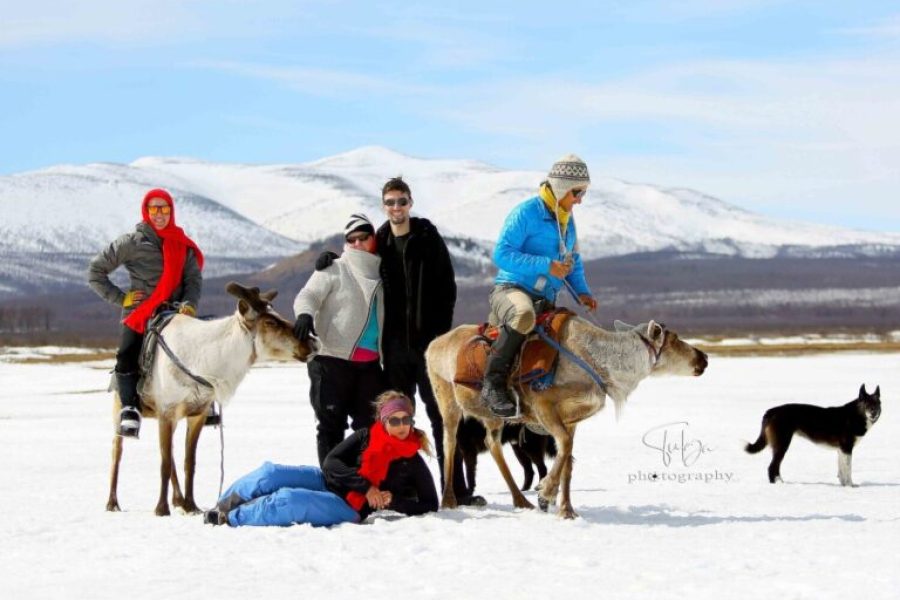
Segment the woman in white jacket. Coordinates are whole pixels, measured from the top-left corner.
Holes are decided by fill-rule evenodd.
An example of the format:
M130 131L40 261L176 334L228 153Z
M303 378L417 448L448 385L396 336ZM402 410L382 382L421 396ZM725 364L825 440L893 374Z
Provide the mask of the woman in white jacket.
M294 301L295 322L294 333L302 341L307 341L310 335L318 336L319 348L317 356L307 364L310 381L310 400L317 418L317 449L320 466L330 451L343 440L349 417L352 430L369 427L373 422L372 401L386 389L381 364L381 337L384 313L383 292L379 271L381 258L375 253L376 246L373 225L363 214L353 214L344 229L345 245L343 254L324 270L314 272Z

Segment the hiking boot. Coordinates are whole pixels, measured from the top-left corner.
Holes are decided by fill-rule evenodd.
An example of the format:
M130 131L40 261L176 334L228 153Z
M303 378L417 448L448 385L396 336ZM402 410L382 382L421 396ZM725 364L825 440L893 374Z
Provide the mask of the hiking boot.
M511 369L526 337L527 336L503 325L496 341L492 344L485 369L485 377L481 393L481 400L497 417L508 418L516 416L518 408L515 396L508 384Z
M141 417L140 413L137 409L127 406L122 408L119 414L119 425L117 430L117 434L124 437L138 438L140 429Z
M139 376L137 372L120 373L116 371L116 380L120 402L122 407L119 416L119 424L117 433L123 437L129 437L138 438L141 423L140 402L137 391Z
M216 526L219 525L228 524L227 513L215 509L204 512L204 523Z

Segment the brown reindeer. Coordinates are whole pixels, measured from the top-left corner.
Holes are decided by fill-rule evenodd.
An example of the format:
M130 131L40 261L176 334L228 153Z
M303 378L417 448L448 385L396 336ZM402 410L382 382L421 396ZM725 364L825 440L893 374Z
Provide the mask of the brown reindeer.
M561 345L575 354L602 378L603 386L598 385L588 373L565 355L561 353L554 386L544 391L533 391L527 386L519 389L521 416L516 421L543 428L555 439L558 453L551 470L542 481L538 499L542 510L555 500L559 491L559 517L575 518L570 497L573 441L577 424L603 409L607 395L611 397L618 411L641 380L650 375L663 374L700 376L708 365L707 355L679 339L676 333L653 321L623 331L611 332L599 328L580 318L571 318L560 336ZM515 484L501 451L501 431L504 420L495 416L481 401L479 392L468 387L453 383L459 349L477 333L477 325L463 325L433 340L426 352L429 377L444 421L445 456L454 456L458 426L464 415L481 420L488 431L489 450L512 494L514 507L533 508ZM457 503L452 486L445 486L442 502L442 508L455 508ZM445 461L445 481L453 481L453 461Z
M190 513L199 512L193 491L197 444L210 405L215 401L222 403L228 402L253 364L258 360L308 360L315 349L309 344L301 344L293 334L292 324L272 309L271 302L278 293L274 290L261 294L258 288L246 288L232 281L225 290L238 299L237 310L229 317L206 321L180 315L175 316L162 332L165 342L184 366L193 374L210 382L211 388L201 385L185 373L161 349L157 353L150 373L145 375L141 390L142 416L159 419L159 435L161 488L155 514L163 517L170 514L167 498L169 480L173 487L172 504ZM183 418L187 420L184 468L185 492L182 496L172 455L172 441L177 422ZM118 511L117 485L123 438L117 435L113 439L112 466L107 511ZM117 392L114 396L113 416L116 423L121 406Z

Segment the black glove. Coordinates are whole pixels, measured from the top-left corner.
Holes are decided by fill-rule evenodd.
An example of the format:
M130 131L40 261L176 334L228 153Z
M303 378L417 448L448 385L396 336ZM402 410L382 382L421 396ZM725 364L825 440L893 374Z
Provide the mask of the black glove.
M307 342L310 336L310 335L317 336L313 323L313 317L308 314L300 314L296 320L293 328L293 332L296 338L301 342Z
M331 251L325 251L316 259L315 266L315 271L321 271L331 266L333 262L338 256L337 254Z

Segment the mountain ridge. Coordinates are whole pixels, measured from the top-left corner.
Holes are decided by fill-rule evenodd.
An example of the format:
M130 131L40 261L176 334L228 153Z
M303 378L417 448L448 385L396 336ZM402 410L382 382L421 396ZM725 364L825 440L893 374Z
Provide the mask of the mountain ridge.
M63 254L90 255L135 226L143 193L151 187L167 187L175 196L177 221L210 258L211 273L221 274L274 263L340 231L349 213L364 212L376 223L382 220L380 188L389 177L403 175L413 188L413 215L426 216L446 237L458 240L451 248L455 260L473 262L468 275L481 282L478 265L489 264L493 243L506 215L514 205L534 195L545 174L537 171L505 170L476 160L414 158L381 146L369 146L303 163L253 164L215 162L187 157L144 157L127 164L99 162L82 165L61 165L0 177L0 207L5 217L0 224L0 256L7 258L0 270L0 294L26 288L23 278L62 284L81 280L77 269L60 269L54 264L41 264ZM696 190L624 181L601 173L595 167L591 191L575 211L581 253L586 260L648 252L670 252L721 255L751 258L841 256L879 256L900 254L900 234L863 231L771 219Z

